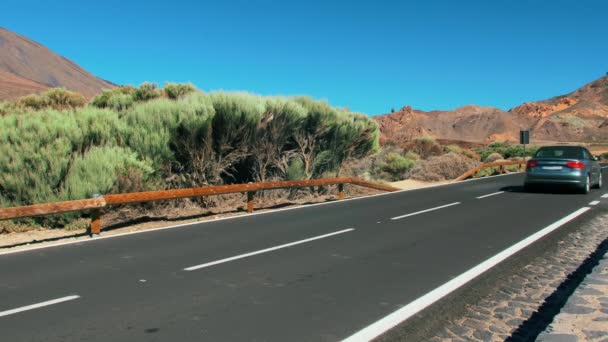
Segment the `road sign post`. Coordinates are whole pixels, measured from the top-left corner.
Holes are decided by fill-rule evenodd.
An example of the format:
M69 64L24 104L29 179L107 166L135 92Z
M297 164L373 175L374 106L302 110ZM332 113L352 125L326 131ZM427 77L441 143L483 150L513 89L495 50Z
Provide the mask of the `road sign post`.
M528 130L520 130L520 144L524 145L523 146L523 157L524 163L526 160L526 144L529 144L530 135L530 131Z

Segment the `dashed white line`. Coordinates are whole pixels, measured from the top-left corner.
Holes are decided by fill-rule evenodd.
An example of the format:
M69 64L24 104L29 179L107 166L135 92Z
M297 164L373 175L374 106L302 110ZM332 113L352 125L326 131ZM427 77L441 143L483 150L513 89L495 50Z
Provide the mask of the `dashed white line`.
M601 198L608 198L608 193L603 195L602 194Z
M39 308L56 304L80 298L80 296L76 295L68 296L39 303L13 309L0 312L0 317L6 316L22 312Z
M192 271L212 266L219 264L228 262L244 258L285 248L321 239L329 237L336 235L354 231L353 227L339 231L310 238L289 243L256 251L227 258L194 266L188 267L183 270L188 271Z
M101 240L124 237L129 235L151 233L151 232L190 227L228 220L232 220L245 219L249 217L260 215L271 215L280 212L306 209L319 206L334 205L346 202L363 200L371 198L392 196L405 193L443 187L456 186L460 184L466 184L470 182L474 182L503 177L513 176L523 172L515 172L513 173L469 179L458 182L451 182L431 185L421 188L408 189L378 194L349 198L338 201L334 201L310 204L308 205L283 208L244 214L226 217L221 217L208 220L187 223L136 231L121 233L99 237L92 239L79 240L57 243L29 248L0 252L0 256L18 253L24 253L36 250L63 246L70 245L74 245L86 243L93 243Z
M408 214L395 217L391 218L391 220L396 220L412 216L428 212L456 205L461 204L461 202L456 202L452 203L436 207L420 211Z
M598 200L594 201L593 201L589 203L589 205L594 206L600 203L600 201L596 201Z
M480 199L492 196L498 195L504 193L504 191L501 191L497 192L481 196L475 198Z
M537 232L534 234L499 253L444 284L376 322L366 327L347 338L342 342L350 342L369 341L381 335L399 324L462 286L499 263L526 247L591 209L588 207L583 207Z

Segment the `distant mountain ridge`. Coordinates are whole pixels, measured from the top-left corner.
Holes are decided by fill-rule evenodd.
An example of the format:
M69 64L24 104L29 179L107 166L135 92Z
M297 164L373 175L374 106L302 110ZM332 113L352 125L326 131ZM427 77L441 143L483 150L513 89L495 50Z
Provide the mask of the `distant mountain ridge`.
M519 129L531 129L533 140L562 142L571 141L581 142L608 141L608 75L581 87L573 92L547 100L526 103L506 111L497 108L472 105L462 107L449 111L433 111L427 112L413 109L407 105L397 112L375 116L374 119L379 123L382 142L392 141L396 142L405 141L421 136L431 136L436 138L477 142L504 141L518 141Z
M4 28L0 27L0 100L11 99L33 93L39 92L52 87L62 87L79 93L87 97L93 97L105 89L114 88L114 84L93 75L68 59L57 54L38 43Z

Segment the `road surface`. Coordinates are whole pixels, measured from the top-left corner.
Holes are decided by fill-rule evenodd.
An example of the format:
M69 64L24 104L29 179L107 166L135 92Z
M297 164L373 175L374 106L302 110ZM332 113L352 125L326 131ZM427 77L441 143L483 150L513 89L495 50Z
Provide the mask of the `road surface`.
M524 247L567 224L574 224L583 216L592 215L596 206L608 205L607 189L594 190L588 195L561 193L526 193L521 189L522 173L407 191L206 222L32 250L0 254L0 341L310 341L367 340L380 334ZM604 179L608 179L608 170L604 169Z

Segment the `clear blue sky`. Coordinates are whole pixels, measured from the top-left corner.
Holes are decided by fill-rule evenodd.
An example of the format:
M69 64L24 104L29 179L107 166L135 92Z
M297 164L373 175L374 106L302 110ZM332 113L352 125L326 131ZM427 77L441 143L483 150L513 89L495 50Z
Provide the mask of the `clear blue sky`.
M99 76L119 84L139 84L144 81L163 83L167 81L191 82L203 90L243 90L266 95L305 95L328 100L331 104L374 115L407 105L426 110L454 108L472 103L508 109L523 102L547 98L568 92L604 75L608 70L608 0L573 0L385 1L381 0L333 1L217 1L87 0L61 1L3 0L0 12L0 25L37 41L72 60Z

